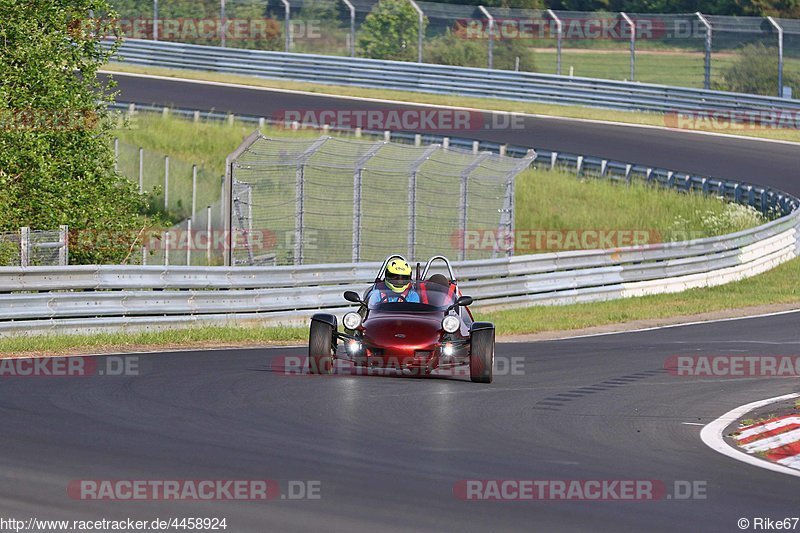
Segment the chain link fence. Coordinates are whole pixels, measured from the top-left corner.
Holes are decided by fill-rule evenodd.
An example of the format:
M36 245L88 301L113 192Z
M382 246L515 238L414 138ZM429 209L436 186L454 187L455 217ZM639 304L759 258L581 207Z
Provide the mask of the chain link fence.
M125 34L130 37L252 49L418 61L431 63L525 71L617 80L629 80L680 86L765 93L763 86L752 86L747 79L730 80L731 76L747 78L730 67L743 53L755 47L770 84L768 95L786 95L797 90L800 77L800 20L765 17L741 17L706 15L700 13L648 14L527 9L449 4L408 0L407 14L397 36L371 35L364 21L379 8L378 0L207 0L200 2L180 2L173 0L114 0Z
M69 259L69 231L67 226L62 226L57 230L35 230L25 227L16 232L10 232L0 233L0 266L67 266Z
M485 152L475 153L436 144L424 147L382 142L348 140L323 136L316 140L273 140L259 134L250 138L231 161L231 181L230 212L232 232L231 263L238 265L288 265L377 261L392 253L403 253L412 258L442 254L461 259L476 259L510 255L514 249L501 243L489 250L467 250L463 239L467 232L499 234L513 231L514 176L530 165L534 157L532 151L524 158L507 157Z

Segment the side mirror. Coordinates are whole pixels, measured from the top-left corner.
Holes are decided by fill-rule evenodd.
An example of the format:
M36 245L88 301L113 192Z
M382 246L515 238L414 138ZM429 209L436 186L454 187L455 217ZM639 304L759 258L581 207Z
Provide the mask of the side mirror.
M462 296L457 299L455 303L448 307L447 312L448 312L457 307L462 306L467 306L471 305L474 301L473 297L467 296Z
M469 306L473 304L474 300L472 297L468 296L460 296L456 302L456 305L461 306Z
M345 300L355 303L363 304L364 303L361 299L359 295L354 291L345 291L343 295Z

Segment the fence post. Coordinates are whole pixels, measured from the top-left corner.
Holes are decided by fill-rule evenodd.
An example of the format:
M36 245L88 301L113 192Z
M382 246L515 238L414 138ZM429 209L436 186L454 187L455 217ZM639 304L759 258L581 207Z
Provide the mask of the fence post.
M29 266L30 258L30 227L21 227L20 230L20 266L25 267Z
M423 58L424 17L424 13L415 1L416 0L408 0L417 13L418 15L418 57L417 62L422 64Z
M158 28L158 0L153 0L153 41L159 41Z
M630 80L632 83L635 79L635 52L636 30L636 26L632 19L624 12L621 12L620 14L629 26L631 31L630 44Z
M284 22L285 44L285 52L290 52L292 45L292 39L291 16L290 11L291 7L288 0L281 0L282 5L283 4L285 13L284 16L285 20Z
M552 9L548 9L547 12L550 17L554 20L556 24L557 40L557 53L556 74L561 76L562 62L562 49L563 27L562 22Z
M143 166L144 156L143 149L141 146L139 149L139 177L138 175L139 181L139 193L141 194L143 191Z
M196 204L197 182L197 168L196 164L192 164L192 194L191 213L190 220L194 221L196 212Z
M413 261L416 253L416 239L417 229L416 225L417 213L417 180L418 172L422 164L429 159L432 154L441 147L438 145L434 144L427 147L421 155L409 165L408 213L408 257L409 261Z
M206 251L207 265L209 266L211 265L212 243L212 220L211 222L212 210L210 204L207 208L207 247Z
M461 173L460 177L459 216L459 231L460 235L459 260L466 260L466 237L468 214L468 182L470 174L481 165L481 163L491 155L491 152L486 151L477 156Z
M705 28L706 33L705 38L705 46L704 87L706 90L710 89L711 73L711 67L712 35L712 26L703 14L699 12L695 12L696 15Z
M294 261L296 265L302 265L304 260L304 223L305 177L304 168L309 158L330 138L328 137L322 137L313 143L296 159L297 163L296 169L295 224Z
M495 23L495 19L485 7L481 5L479 8L483 14L487 17L489 24L488 52L488 68L493 70L493 53L494 43Z
M349 10L350 14L350 57L355 57L355 23L356 13L354 5L352 4L350 0L342 0Z
M186 260L186 265L191 267L191 250L194 242L192 234L193 230L192 218L189 218L187 222L187 237Z
M67 225L60 225L59 228L59 266L68 266L69 235L68 230L69 229Z
M783 29L772 16L768 16L767 19L778 32L778 93L778 97L783 97L783 76L784 54L784 42Z
M354 173L354 193L353 218L352 263L358 263L361 258L360 254L362 245L362 202L363 180L363 171L368 161L379 149L386 144L383 142L377 142L357 161Z
M165 212L168 211L169 191L169 156L165 156L164 160L165 162L164 187L164 208Z
M226 27L225 18L226 18L225 11L226 5L224 0L220 0L220 39L221 47L226 47L226 30L225 25Z

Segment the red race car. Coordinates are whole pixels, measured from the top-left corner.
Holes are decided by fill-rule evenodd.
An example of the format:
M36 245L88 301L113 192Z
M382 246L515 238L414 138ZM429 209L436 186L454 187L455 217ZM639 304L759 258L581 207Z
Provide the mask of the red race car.
M432 257L421 271L420 264L416 264L416 275L412 280L410 267L402 256L392 255L385 260L374 282L362 296L353 291L345 291L344 299L359 305L358 311L343 315L343 332L338 331L336 315L321 313L315 314L311 320L309 344L309 372L313 374L332 374L335 359L350 361L356 368L400 370L403 374L428 375L437 369L444 370L468 366L472 382L491 383L495 338L494 324L487 322L474 322L468 306L473 303L473 298L461 295L449 261L441 256ZM448 276L439 273L428 276L432 263L443 262Z

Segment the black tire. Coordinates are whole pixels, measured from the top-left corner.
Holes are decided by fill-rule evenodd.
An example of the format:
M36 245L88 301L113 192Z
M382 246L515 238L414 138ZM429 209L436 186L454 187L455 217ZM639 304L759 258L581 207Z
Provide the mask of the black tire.
M493 378L493 365L495 342L495 330L491 328L472 330L471 337L470 368L470 377L472 382L485 383L491 383Z
M333 328L328 324L320 321L312 320L310 328L309 343L309 373L314 374L331 374L333 371L333 352L332 348L333 332Z

